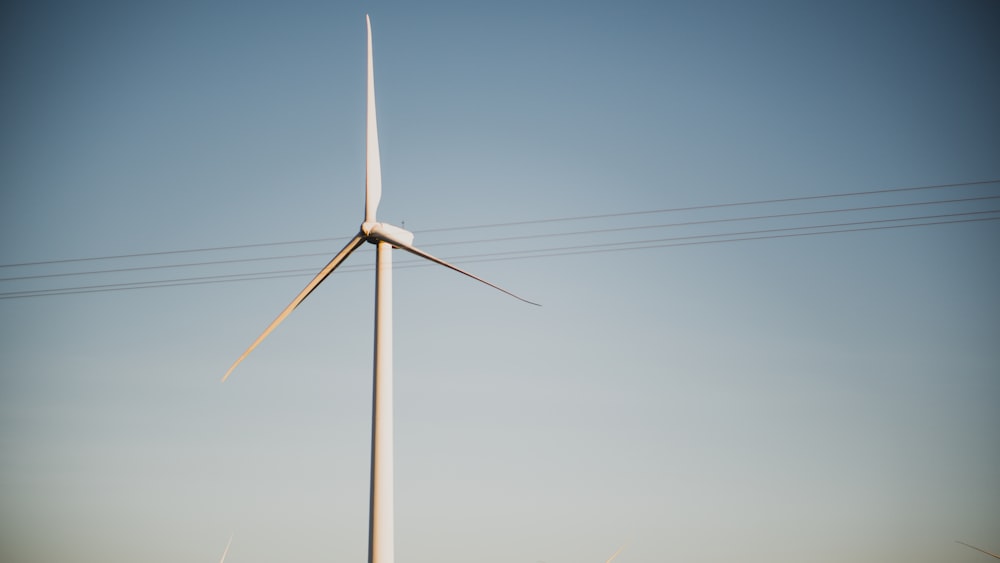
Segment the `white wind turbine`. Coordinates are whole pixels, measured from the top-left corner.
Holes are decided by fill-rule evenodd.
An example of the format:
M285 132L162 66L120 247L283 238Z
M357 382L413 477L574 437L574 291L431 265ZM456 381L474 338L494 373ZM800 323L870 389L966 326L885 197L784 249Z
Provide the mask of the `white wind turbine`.
M392 388L392 273L391 250L396 247L456 271L528 303L538 305L428 254L412 246L413 234L401 228L376 221L376 211L381 195L381 175L375 103L371 28L370 19L366 15L367 31L367 106L366 189L365 216L359 232L307 285L233 364L222 378L223 383L238 365L321 283L355 250L367 241L377 245L376 272L374 367L369 539L369 563L392 563L394 559L393 520L393 449Z

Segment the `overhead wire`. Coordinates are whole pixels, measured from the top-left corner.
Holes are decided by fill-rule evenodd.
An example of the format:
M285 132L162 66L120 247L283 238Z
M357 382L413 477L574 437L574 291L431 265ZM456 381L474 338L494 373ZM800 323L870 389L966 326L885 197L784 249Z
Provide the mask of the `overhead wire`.
M835 209L806 211L749 216L720 218L657 224L560 232L544 234L546 238L565 237L678 227L808 216L880 210L1000 199L1000 195L878 205ZM131 272L162 269L201 267L206 266L292 259L308 257L327 256L329 252L314 252L271 256L163 264L92 270L25 275L0 278L0 282ZM440 242L427 246L428 248L461 245L491 243L535 239L538 235L517 235L515 236L499 237ZM314 239L307 242L319 242L327 239Z
M809 201L838 198L875 195L938 189L967 187L1000 183L1000 179L890 188L852 192L755 200L658 209L632 211L612 213L529 220L510 222L424 229L424 233L501 227L520 226L535 224L611 218L666 213L709 210L735 207Z
M869 231L1000 220L1000 217L939 221L925 223L841 229L825 231L773 234L778 230L770 230L771 234L709 240L681 240L689 237L676 237L681 242L673 242L668 238L651 241L639 241L620 248L601 248L602 245L585 245L573 247L538 249L513 253L491 253L447 258L453 262L470 263L526 259L661 248L738 242ZM4 292L0 293L0 300L19 298L156 288L298 277L314 273L314 268L299 269L174 279L49 289ZM345 266L336 272L342 274L352 271L370 271L374 266L358 267ZM398 269L427 266L416 261L409 261L393 266ZM698 238L717 237L723 235L706 235Z
M285 255L205 261L197 262L177 263L94 270L38 274L0 278L0 282L50 278L59 277L66 277L144 271L162 269L171 269L254 262L292 259L305 257L328 256L328 252L316 252Z
M210 252L291 245L339 240L334 237L326 237L322 238L258 243L186 249L182 249L158 251L113 255L33 261L16 263L0 264L0 268L8 268L95 261L124 259L181 254Z
M879 205L827 210L820 210L784 213L739 217L732 217L635 226L607 228L553 233L546 233L546 238L644 230L735 222L797 217L816 215L878 210L908 207L1000 199L1000 196L982 196L967 198ZM468 239L437 243L434 246L441 246L475 244L534 239L538 235L518 235L514 236L480 239Z
M657 248L784 238L989 221L1000 220L1000 209L993 209L852 221L685 235L681 236L489 252L447 257L447 260L465 263L638 250ZM833 214L861 213L920 206L940 206L998 199L1000 196L990 195L851 207L693 220L649 225L639 225L477 239L476 243L504 243L528 239L604 235L622 232L738 222L760 221ZM314 273L312 268L302 268L173 278L40 289L29 289L0 292L0 299L10 299L205 284L212 284L291 277ZM166 269L204 267L320 256L327 256L327 251L259 257L239 258L78 271L35 274L0 278L0 282L89 275L102 275ZM719 204L659 210L585 216L488 225L493 226L510 226L534 223L603 218L678 211L689 211L762 204L901 192L1000 183L995 181L903 188ZM324 242L334 238L303 240L155 252L126 255L30 262L21 265L50 265L106 259L131 258L198 252L229 250ZM372 265L343 266L341 272L371 270ZM465 241L446 241L427 245L427 248L469 243ZM418 261L403 260L396 267L420 267ZM422 233L455 229L421 230Z
M451 257L447 260L469 263L563 256L609 252L643 250L658 248L737 242L893 229L1000 220L1000 216L957 219L953 217L983 214L1000 214L1000 209L987 211L877 220L833 224L699 235L621 242L475 254ZM168 287L295 277L314 273L314 268L308 268L239 274L232 274L148 281L48 289L4 292L0 293L0 300L6 299ZM373 270L372 265L362 266L345 266L337 271L341 273ZM422 267L426 265L419 261L412 260L401 262L393 267L400 268ZM882 223L930 219L950 217L950 219L906 224L886 225Z
M680 212L783 203L874 195L987 185L1000 184L1000 179L974 181L888 188L871 190L743 201L657 209L551 218L545 218L499 223L486 223L469 225L421 229L420 233L429 233L476 229L497 228L535 224L577 221ZM79 262L124 259L179 254L222 251L327 242L348 238L353 235L346 235L342 237L329 237L220 246L169 250L87 257L43 260L4 264L0 264L0 268L9 268Z
M985 211L945 214L839 223L823 225L814 225L722 233L706 234L620 242L570 246L531 250L514 251L450 257L454 260L472 261L476 258L487 256L515 255L519 258L529 258L535 253L551 253L545 256L557 256L575 254L579 250L607 249L604 251L625 250L636 250L666 246L681 246L682 244L661 245L660 243L702 239L722 239L714 241L710 240L694 244L705 244L713 242L735 242L783 237L769 236L769 234L799 231L817 231L785 235L785 237L830 234L889 228L918 227L955 223L963 223L1000 220L1000 209ZM899 225L887 227L855 228L848 229L842 228L885 223L959 217L993 213L997 217L956 219ZM748 236L764 234L768 236ZM835 229L823 231L819 229Z

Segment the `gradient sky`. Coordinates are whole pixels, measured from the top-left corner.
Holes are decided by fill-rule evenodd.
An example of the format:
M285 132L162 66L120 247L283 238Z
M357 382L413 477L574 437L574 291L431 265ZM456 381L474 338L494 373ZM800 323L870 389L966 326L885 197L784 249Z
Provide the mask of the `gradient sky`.
M914 563L984 561L954 540L1000 550L1000 221L1000 183L496 227L487 225L1000 179L1000 11L995 2L606 2L85 2L6 2L0 12L0 438L0 559L12 563L214 562L234 535L226 563L366 560L374 252L366 246L320 288L222 385L224 370L356 230L363 216L365 13L372 14L384 189L380 217L415 232L415 244L545 306L530 307L441 268L396 268L396 554L401 563L601 562L627 541L615 563L694 561ZM680 246L671 238L932 216L961 217L950 224ZM16 292L301 269L274 279L14 298ZM875 206L897 207L749 221L732 219ZM174 254L169 251L310 240L318 242ZM481 260L533 249L551 249L532 259ZM724 219L728 222L632 230L615 229ZM158 268L41 278L38 276L147 267ZM162 253L74 263L67 259Z

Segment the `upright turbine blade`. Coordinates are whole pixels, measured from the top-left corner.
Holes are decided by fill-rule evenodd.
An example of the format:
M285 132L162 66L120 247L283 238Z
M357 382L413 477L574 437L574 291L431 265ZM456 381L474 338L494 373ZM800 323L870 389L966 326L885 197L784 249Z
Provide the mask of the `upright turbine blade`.
M375 100L372 43L372 34L370 18L366 15L368 41L367 46L367 114L366 181L365 224L372 224L376 222L376 212L381 196L382 186Z
M264 331L253 343L232 365L220 381L225 382L234 369L307 297L319 284L323 282L342 261L365 241L365 236L358 234L330 261Z

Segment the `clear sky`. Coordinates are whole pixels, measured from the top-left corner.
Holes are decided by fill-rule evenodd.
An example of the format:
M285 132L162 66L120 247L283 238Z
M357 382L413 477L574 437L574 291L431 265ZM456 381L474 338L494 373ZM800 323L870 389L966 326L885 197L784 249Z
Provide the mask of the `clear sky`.
M399 563L600 563L627 541L615 563L694 561L915 563L984 561L955 539L1000 551L1000 109L1000 10L995 2L71 2L5 2L0 15L0 479L0 560L12 563L216 562L233 534L227 563L366 560L374 251L366 246L304 303L223 385L218 380L235 358L358 228L363 210L365 13L372 14L384 188L380 217L414 231L416 245L537 302L533 308L439 267L408 268L400 255L395 279L396 551ZM984 184L897 191L889 189L990 181Z

